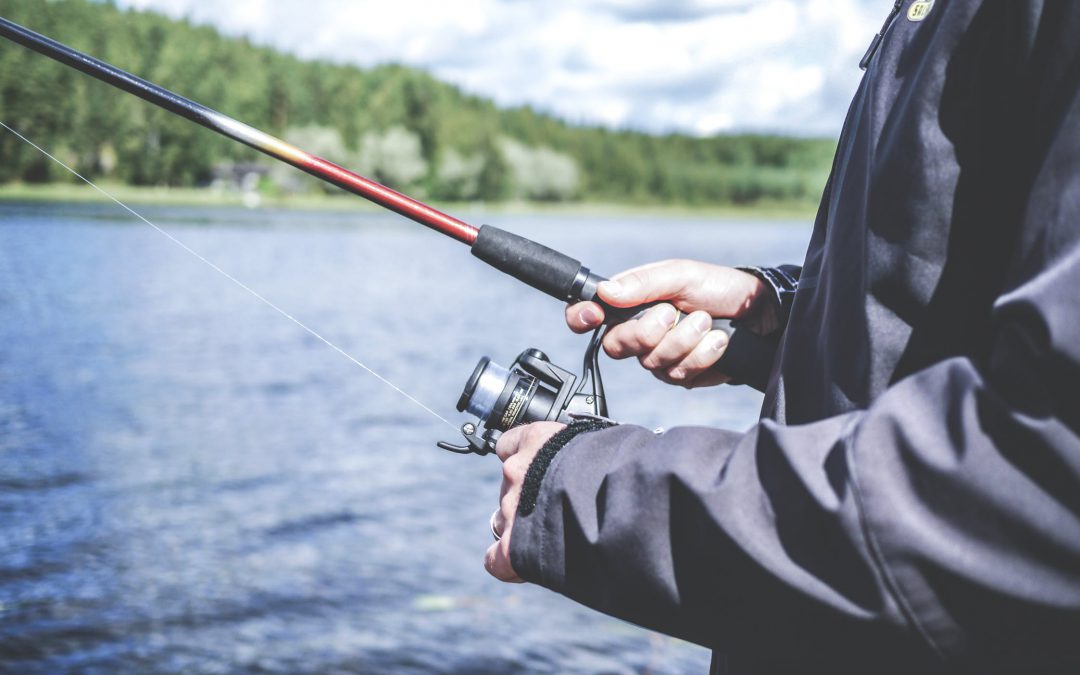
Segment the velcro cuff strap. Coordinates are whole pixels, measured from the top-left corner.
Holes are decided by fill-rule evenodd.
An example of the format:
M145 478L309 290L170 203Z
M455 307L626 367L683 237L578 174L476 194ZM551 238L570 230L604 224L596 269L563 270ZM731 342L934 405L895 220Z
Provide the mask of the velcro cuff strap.
M598 418L588 418L576 421L558 432L548 440L534 458L525 476L518 506L518 515L527 516L531 514L536 506L542 482L551 463L557 454L572 440L581 434L600 430L615 426L614 422Z

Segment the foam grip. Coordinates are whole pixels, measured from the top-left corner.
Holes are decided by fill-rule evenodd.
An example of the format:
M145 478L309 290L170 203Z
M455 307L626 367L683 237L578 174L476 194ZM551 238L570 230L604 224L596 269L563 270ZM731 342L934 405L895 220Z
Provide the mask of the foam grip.
M569 301L573 299L571 292L582 266L580 262L566 255L528 239L492 226L483 225L471 250L473 255L494 267L561 301Z

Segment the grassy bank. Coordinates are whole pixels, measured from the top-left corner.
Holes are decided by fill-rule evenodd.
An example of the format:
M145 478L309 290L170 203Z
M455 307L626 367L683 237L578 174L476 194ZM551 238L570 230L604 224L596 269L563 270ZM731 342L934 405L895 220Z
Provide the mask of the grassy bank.
M433 202L433 206L450 213L465 214L478 212L515 214L540 213L599 215L660 215L676 217L714 217L720 219L778 219L811 220L818 204L807 202L759 202L751 205L713 206L665 205L584 201L563 203L511 202L490 203L470 202ZM129 185L104 183L102 188L127 205L257 208L378 212L380 208L360 198L348 194L277 197L260 196L257 203L245 200L240 193L201 188L134 187ZM81 184L59 183L38 184L9 183L0 185L0 202L79 203L110 203L110 199L90 186Z

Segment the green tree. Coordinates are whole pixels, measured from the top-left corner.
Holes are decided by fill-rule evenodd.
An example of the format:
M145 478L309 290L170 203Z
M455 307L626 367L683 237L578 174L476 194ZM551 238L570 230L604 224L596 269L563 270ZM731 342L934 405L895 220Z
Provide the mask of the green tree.
M392 185L448 199L590 199L622 202L747 203L766 201L810 202L820 195L836 144L830 140L744 134L699 138L683 134L656 135L568 123L525 106L499 110L490 100L467 94L419 70L393 64L366 69L294 58L206 28L148 12L118 9L114 4L85 0L0 0L0 15L69 44L271 133L296 137L298 146L348 162ZM106 177L138 185L200 185L208 182L218 166L263 159L254 151L16 45L0 41L0 119L33 138L92 178ZM70 176L7 132L0 134L0 182L72 180ZM303 137L303 130L318 130L322 137Z

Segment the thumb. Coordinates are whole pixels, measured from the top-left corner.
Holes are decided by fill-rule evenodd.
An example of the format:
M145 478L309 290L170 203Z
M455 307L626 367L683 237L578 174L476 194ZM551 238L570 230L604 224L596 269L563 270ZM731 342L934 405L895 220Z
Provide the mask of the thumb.
M631 307L659 300L669 300L682 298L689 284L695 275L682 261L663 261L631 269L616 275L609 281L600 282L597 287L597 295L613 307Z
M658 301L669 301L683 312L704 311L715 317L739 317L745 314L762 293L764 286L756 277L737 269L690 260L666 260L631 269L614 276L611 280L598 284L597 291L598 297L613 307L625 308Z

